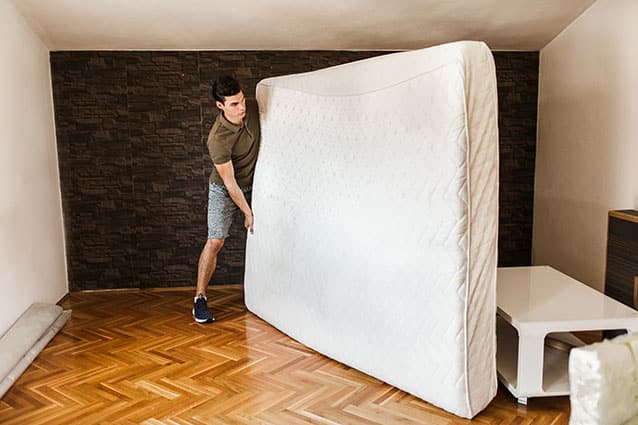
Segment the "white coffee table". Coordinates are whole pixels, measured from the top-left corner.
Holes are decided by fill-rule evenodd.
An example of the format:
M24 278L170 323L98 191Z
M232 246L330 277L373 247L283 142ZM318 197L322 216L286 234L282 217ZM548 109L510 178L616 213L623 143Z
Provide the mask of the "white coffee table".
M583 345L581 341L568 332L616 329L625 329L630 332L638 331L638 312L570 277L548 266L497 268L497 370L499 379L522 404L527 404L527 397L569 395L568 366L568 351L545 346L545 337L551 333L552 339L561 340L572 345Z

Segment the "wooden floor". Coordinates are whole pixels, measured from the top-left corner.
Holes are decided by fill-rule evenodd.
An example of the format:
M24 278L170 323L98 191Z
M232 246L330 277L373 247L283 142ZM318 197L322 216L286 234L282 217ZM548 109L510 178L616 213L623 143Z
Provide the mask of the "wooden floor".
M192 290L72 293L60 305L73 311L71 319L0 401L0 424L72 424L373 424L568 424L569 401L567 397L530 399L527 407L520 405L501 386L495 400L472 421L459 418L368 376L316 353L281 333L246 310L241 286L212 287L209 297L218 322L199 326L191 318Z

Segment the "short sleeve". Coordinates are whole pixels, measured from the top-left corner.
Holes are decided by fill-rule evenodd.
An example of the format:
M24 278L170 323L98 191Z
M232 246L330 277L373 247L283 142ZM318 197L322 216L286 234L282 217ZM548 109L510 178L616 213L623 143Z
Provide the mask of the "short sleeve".
M209 151L210 156L214 164L223 164L231 160L232 147L227 138L219 138L214 136L216 135L210 134L207 143Z

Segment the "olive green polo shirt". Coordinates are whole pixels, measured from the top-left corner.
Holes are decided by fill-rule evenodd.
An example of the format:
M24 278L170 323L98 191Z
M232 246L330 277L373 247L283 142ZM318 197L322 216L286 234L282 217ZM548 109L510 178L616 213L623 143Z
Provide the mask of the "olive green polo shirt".
M223 164L232 160L236 180L241 189L251 186L260 143L260 127L258 109L255 100L246 100L246 107L247 111L242 125L236 125L227 120L220 111L209 134L207 144L213 164ZM225 184L214 166L213 167L209 181L221 185Z

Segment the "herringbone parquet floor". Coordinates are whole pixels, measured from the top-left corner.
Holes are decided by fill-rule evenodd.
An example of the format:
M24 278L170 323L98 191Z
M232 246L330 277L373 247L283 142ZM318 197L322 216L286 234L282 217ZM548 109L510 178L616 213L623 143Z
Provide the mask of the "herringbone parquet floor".
M568 424L569 403L567 398L530 399L528 407L518 405L503 387L490 406L472 421L461 419L366 375L327 358L296 342L247 311L243 303L242 286L211 287L208 296L218 321L209 325L198 325L191 319L192 289L72 293L61 303L64 308L73 310L71 319L0 401L0 423L7 425L68 424L433 424Z

